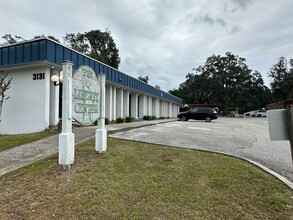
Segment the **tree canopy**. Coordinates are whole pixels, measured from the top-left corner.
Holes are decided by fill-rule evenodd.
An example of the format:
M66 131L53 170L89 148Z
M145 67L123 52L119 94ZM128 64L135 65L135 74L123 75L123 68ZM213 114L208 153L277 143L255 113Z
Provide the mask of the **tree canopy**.
M1 37L6 41L2 44L0 45L7 45L12 44L26 40L21 37L16 35L14 35L14 36L10 34L7 34Z
M138 77L138 79L146 83L150 82L149 81L149 78L147 74L145 77L141 76Z
M245 59L228 51L225 56L217 55L213 55L207 58L205 65L194 68L195 73L188 73L186 76L186 81L181 84L180 85L178 90L169 91L172 94L181 97L185 103L210 104L216 104L223 111L227 113L230 108L240 107L242 111L247 111L256 108L264 107L271 91L265 86L262 77L260 73L249 69Z
M273 65L273 66L268 74L268 76L272 79L271 86L272 91L274 96L280 99L284 102L284 107L286 107L286 103L288 99L292 97L293 89L293 59L290 59L288 64L287 58L281 57L280 57L277 63Z
M103 32L99 30L93 30L88 32L75 34L73 33L67 33L64 39L65 43L72 48L76 50L93 58L111 66L114 68L118 68L120 63L119 50L118 50L109 30Z
M73 49L78 51L93 58L102 62L114 68L118 69L120 62L119 52L109 30L103 32L99 30L92 30L88 32L73 34L75 33L67 33L64 39L65 44ZM21 37L16 35L7 34L3 36L4 42L2 45L7 45L23 41L25 41L25 39ZM59 39L51 35L46 35L42 34L40 35L34 36L33 40L42 37L47 37L51 39L60 43Z
M7 34L1 37L5 40L3 44L0 45L7 45L16 43L21 42L26 40L20 36L14 35L14 36L10 34ZM41 34L43 35L38 35L34 36L33 40L34 39L39 39L37 38L47 37L51 39L60 43L59 39L58 39L51 35L47 35Z

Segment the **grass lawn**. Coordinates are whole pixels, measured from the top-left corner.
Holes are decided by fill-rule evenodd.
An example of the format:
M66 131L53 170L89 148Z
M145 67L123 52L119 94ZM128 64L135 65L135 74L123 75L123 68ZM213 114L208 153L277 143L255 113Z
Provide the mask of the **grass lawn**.
M50 157L0 177L1 190L0 195L0 219L157 219L292 219L293 213L293 191L278 180L246 162L230 157L187 149L174 148L113 139L108 139L108 151L103 154L96 154L94 150L95 142L91 140L78 145L76 149L76 162L70 171L60 171L56 155Z
M42 132L26 134L14 135L0 135L0 152L11 148L25 144L42 139L52 135L57 134L57 133L56 129L47 129L49 130L42 131Z

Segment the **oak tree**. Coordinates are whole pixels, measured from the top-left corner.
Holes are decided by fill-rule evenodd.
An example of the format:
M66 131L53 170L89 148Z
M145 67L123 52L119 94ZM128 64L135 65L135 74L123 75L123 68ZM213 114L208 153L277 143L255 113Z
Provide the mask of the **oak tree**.
M273 66L268 74L268 76L272 79L271 86L273 94L284 102L284 109L286 106L286 102L287 102L289 98L291 98L293 90L293 59L289 59L289 63L286 58L282 57L280 57L277 63L273 65Z

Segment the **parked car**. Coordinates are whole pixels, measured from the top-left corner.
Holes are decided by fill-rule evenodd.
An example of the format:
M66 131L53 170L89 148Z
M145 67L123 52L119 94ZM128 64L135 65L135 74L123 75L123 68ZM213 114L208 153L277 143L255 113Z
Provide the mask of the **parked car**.
M247 112L246 111L245 116L256 117L257 115L257 111L255 110L253 111Z
M262 110L258 110L256 114L258 118L259 117L267 117L267 110L263 109Z
M180 112L177 116L181 121L187 121L190 119L201 120L205 120L206 122L210 122L213 120L218 118L217 112L213 109L209 108L193 108L189 110L184 112Z

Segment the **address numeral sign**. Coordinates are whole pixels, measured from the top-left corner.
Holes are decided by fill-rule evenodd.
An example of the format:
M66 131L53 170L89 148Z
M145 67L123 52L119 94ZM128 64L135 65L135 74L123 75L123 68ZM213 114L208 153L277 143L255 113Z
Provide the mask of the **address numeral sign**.
M43 73L34 73L33 76L33 80L44 80L45 78L45 74Z

